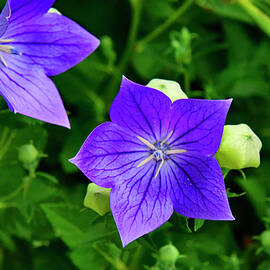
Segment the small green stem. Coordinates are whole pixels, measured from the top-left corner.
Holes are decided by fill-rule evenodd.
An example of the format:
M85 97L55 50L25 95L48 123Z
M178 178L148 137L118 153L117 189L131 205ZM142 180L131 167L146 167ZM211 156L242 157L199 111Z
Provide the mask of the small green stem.
M25 184L20 185L16 190L15 190L9 194L3 197L0 197L0 202L3 202L8 201L16 197L24 188Z
M145 37L141 39L138 43L138 47L142 47L146 44L152 41L165 31L181 16L187 11L189 7L193 4L194 0L186 0L174 13L174 14L169 17L164 23L157 27L154 31L150 33Z
M16 134L16 131L11 132L11 133L8 138L7 136L9 131L9 128L5 127L4 129L0 143L0 161L8 150L10 145L14 138Z
M191 97L190 84L190 79L189 74L187 70L185 70L183 74L184 76L184 89L187 94L188 97Z

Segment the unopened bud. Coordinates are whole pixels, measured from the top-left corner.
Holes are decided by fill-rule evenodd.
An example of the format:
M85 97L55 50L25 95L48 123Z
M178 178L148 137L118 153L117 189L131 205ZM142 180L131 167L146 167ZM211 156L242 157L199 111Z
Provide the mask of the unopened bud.
M104 188L100 187L93 183L89 183L87 190L87 193L84 200L84 206L93 210L102 216L108 212L110 211L110 188Z
M20 147L18 153L18 157L19 161L20 161L24 164L30 164L36 162L38 160L39 154L38 150L34 147L35 146L31 144L27 144Z
M168 245L166 245L160 248L159 253L159 262L162 263L170 265L174 265L179 257L179 253L178 249L174 246L170 244Z
M150 87L156 89L162 92L170 98L172 102L173 102L179 99L185 99L189 98L187 96L182 90L180 86L177 82L169 80L159 79L153 79L145 86Z
M241 169L249 167L255 167L257 168L260 164L260 152L262 145L261 141L256 134L252 131L248 125L244 124L237 125L225 125L223 134L220 146L216 155L216 157L221 167L232 169Z

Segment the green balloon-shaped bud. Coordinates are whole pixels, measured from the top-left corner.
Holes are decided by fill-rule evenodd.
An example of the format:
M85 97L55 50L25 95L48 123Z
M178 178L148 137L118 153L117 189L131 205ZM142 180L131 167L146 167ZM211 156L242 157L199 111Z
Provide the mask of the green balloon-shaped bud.
M252 131L248 125L244 124L237 125L225 125L221 142L220 146L216 155L216 157L221 167L232 169L241 169L249 167L253 167L257 168L260 164L260 152L262 145L261 141L256 134Z
M267 253L270 254L270 231L269 230L263 231L259 237L259 238L261 242L262 246Z
M93 183L89 183L87 190L87 193L84 200L84 206L93 210L102 216L108 212L110 211L110 188L104 188L100 187Z
M21 146L18 151L18 157L19 161L20 161L24 164L30 164L34 163L38 160L39 156L39 152L38 151L34 146L35 145L30 144L26 144L26 145Z
M159 79L153 79L145 86L150 87L156 89L162 92L168 96L171 100L173 102L176 100L181 99L185 99L189 98L187 96L182 90L180 86L177 82L169 80Z
M174 246L170 244L168 245L166 245L160 248L159 253L159 262L164 264L173 265L177 262L176 261L179 257L179 253L178 249Z

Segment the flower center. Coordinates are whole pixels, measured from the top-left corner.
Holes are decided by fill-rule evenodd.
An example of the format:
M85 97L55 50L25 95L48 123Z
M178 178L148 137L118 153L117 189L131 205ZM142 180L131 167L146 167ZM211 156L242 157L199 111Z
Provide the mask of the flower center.
M168 158L169 160L169 156L173 154L178 154L186 152L186 150L184 149L171 149L168 143L167 142L171 136L173 132L171 131L167 137L163 140L157 142L153 144L149 142L145 139L139 136L138 135L138 139L151 149L150 150L149 152L151 155L145 159L137 166L138 168L144 165L150 161L153 160L160 162L159 166L155 174L155 178L157 177L164 163Z
M22 53L18 51L13 47L9 45L10 42L11 44L13 40L11 39L3 39L1 40L0 38L0 52L6 53L9 54L18 55L22 55ZM2 54L0 54L0 59L3 64L7 67L8 66Z

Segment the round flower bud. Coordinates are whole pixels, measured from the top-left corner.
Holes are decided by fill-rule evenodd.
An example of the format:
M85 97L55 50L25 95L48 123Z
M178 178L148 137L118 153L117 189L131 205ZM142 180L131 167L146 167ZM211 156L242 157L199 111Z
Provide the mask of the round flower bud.
M245 124L241 124L237 125L225 125L221 142L220 146L216 155L216 157L221 167L232 169L241 169L249 167L255 167L257 168L260 164L260 152L262 145L260 140L255 133L251 130L249 126Z
M110 211L110 188L104 188L100 187L93 183L89 183L87 190L87 193L84 200L84 206L93 210L102 216L108 212Z
M179 257L179 253L178 249L174 246L170 244L168 245L166 245L160 248L159 253L159 261L162 263L173 265L174 265L176 261Z
M270 232L269 230L265 230L267 231L262 232L260 236L260 241L261 239L262 246L270 251Z
M188 98L184 92L182 90L180 86L177 82L169 80L159 79L153 79L145 86L150 87L156 89L162 92L170 98L172 102L179 99L186 99Z
M18 157L19 161L20 161L24 164L31 164L37 161L39 156L39 153L35 147L31 144L27 144L20 147L18 153Z

